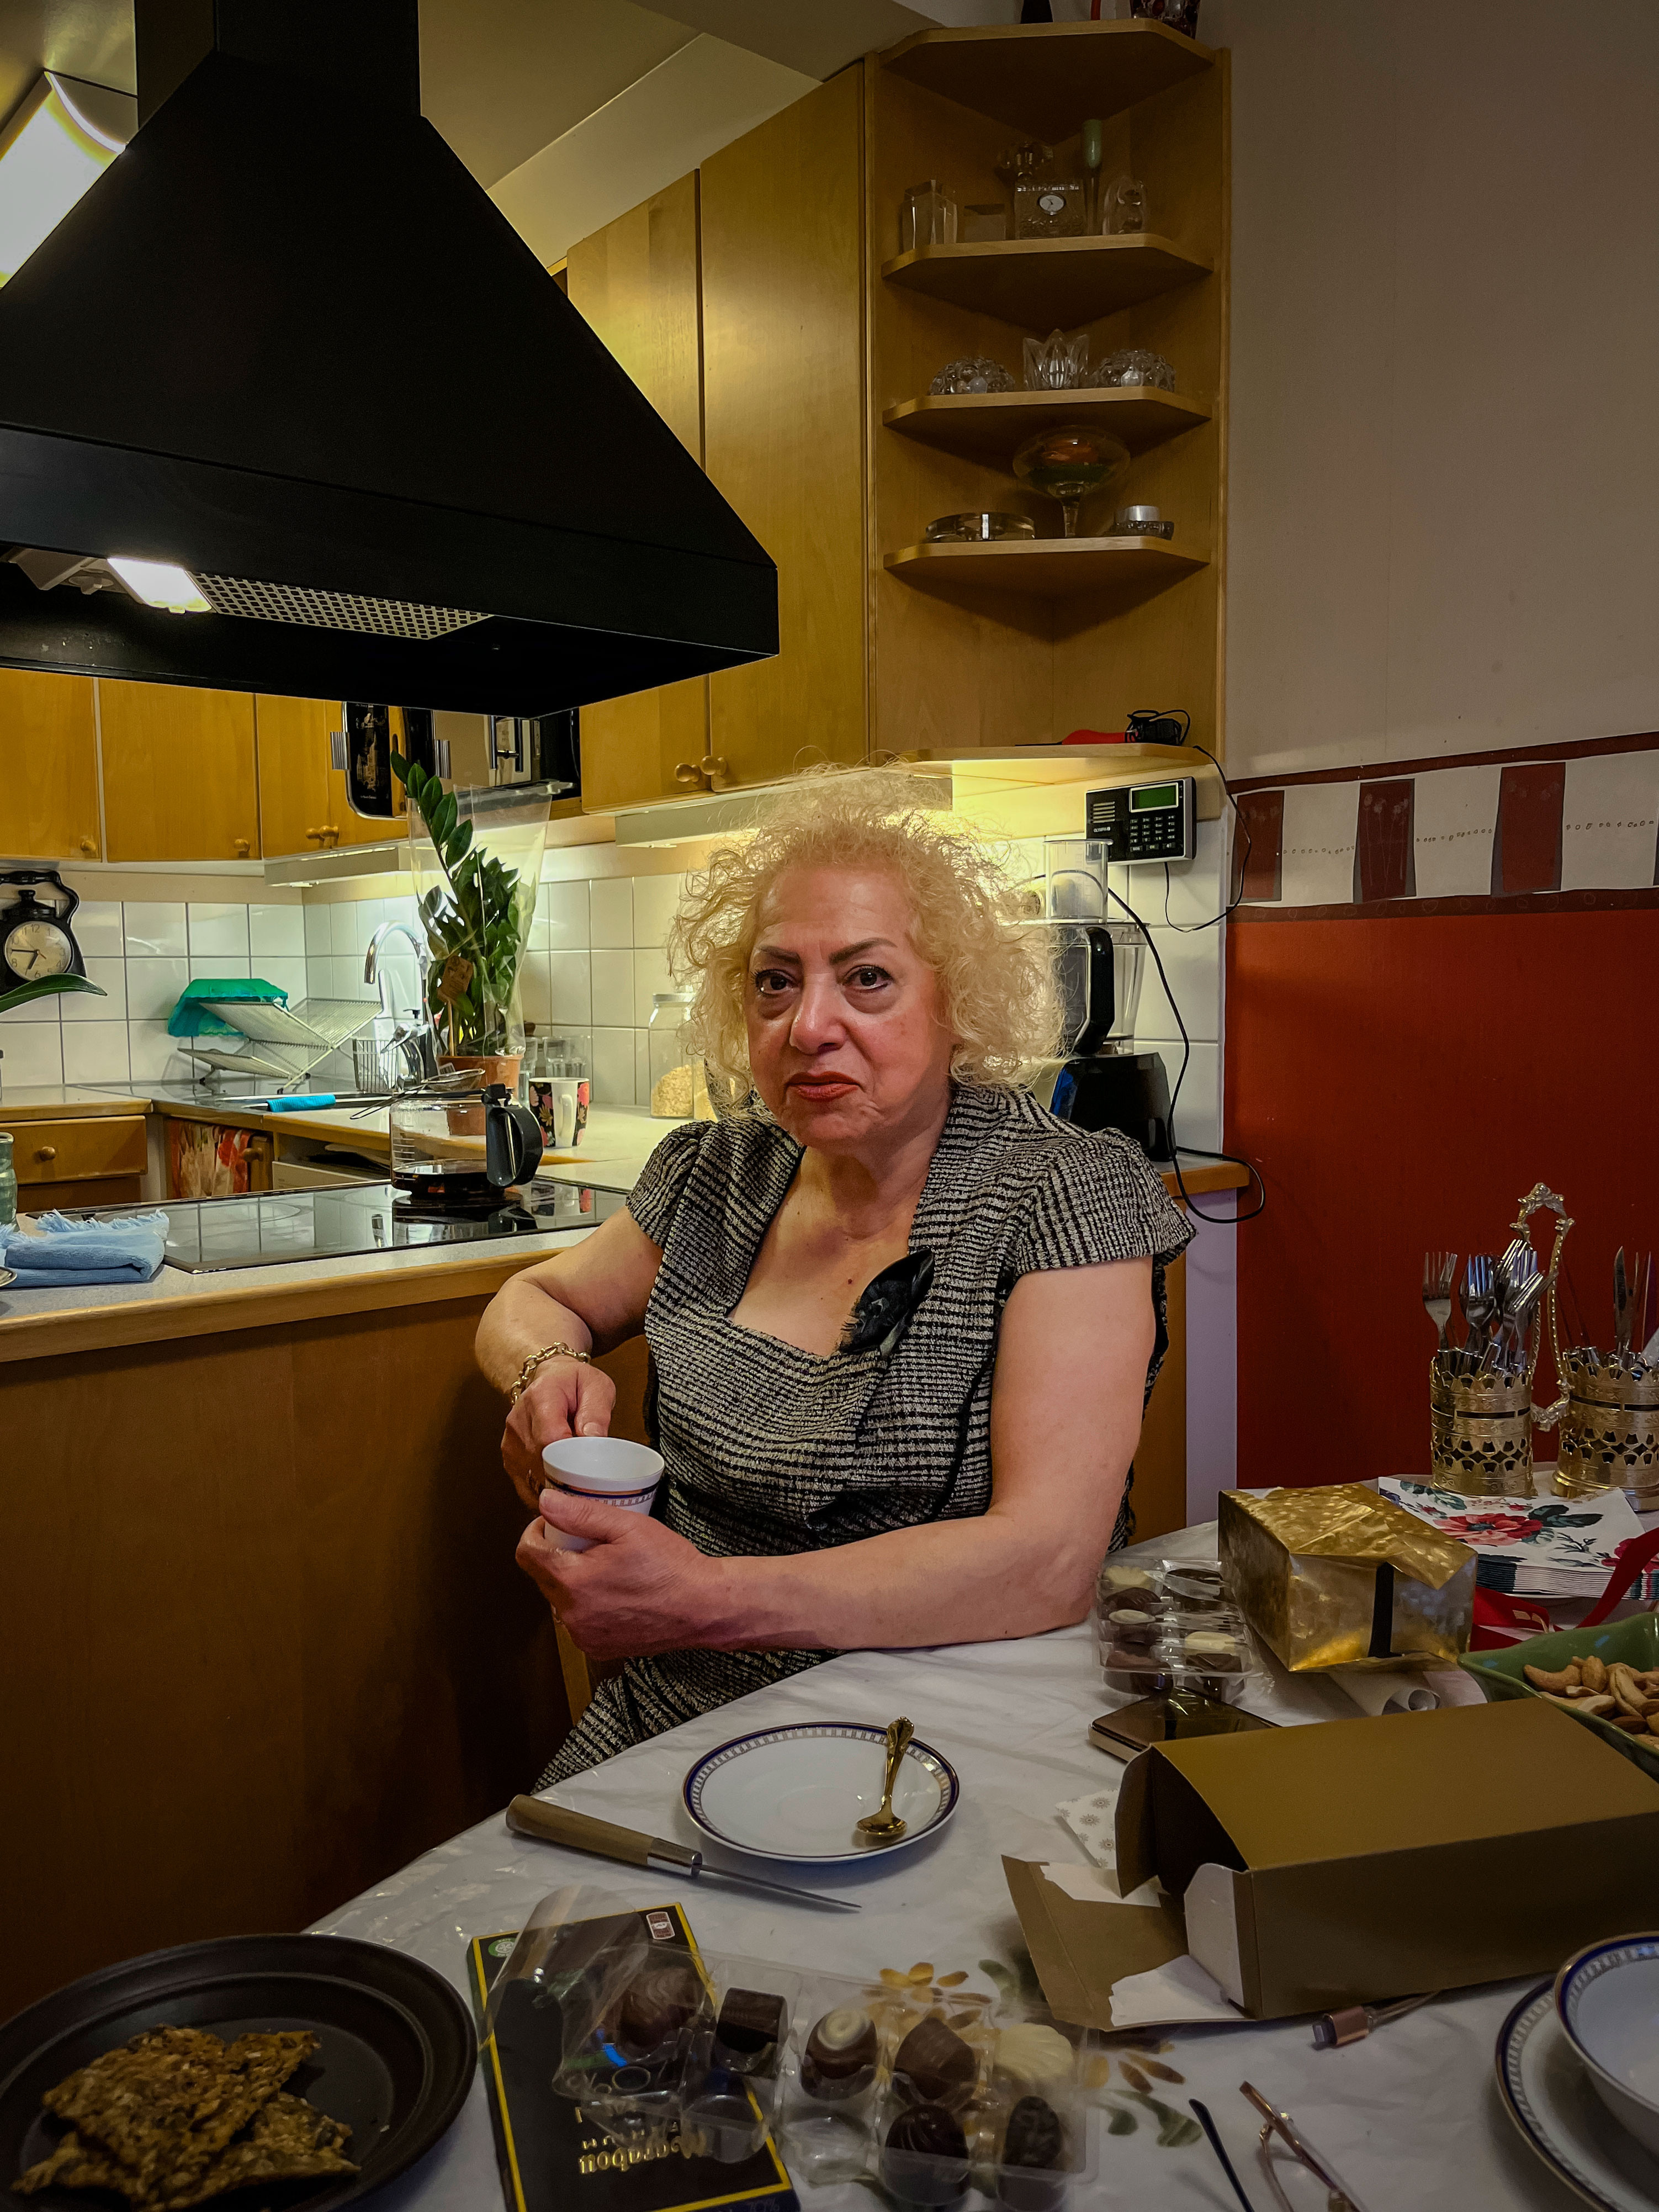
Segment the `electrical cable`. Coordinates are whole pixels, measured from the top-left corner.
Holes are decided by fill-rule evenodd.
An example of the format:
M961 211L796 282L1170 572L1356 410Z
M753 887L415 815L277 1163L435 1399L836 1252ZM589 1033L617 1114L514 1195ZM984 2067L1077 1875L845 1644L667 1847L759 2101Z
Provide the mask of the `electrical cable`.
M1209 750L1186 737L1182 741L1207 757L1216 769L1237 826L1243 831L1244 847L1239 860L1237 877L1237 889L1218 915L1197 924L1175 924L1169 911L1170 884L1169 862L1164 864L1165 926L1181 933L1196 933L1213 927L1228 917L1242 902L1243 882L1253 848L1253 837L1218 760Z
M1190 1059L1191 1043L1155 942L1146 922L1108 881L1105 885L1107 894L1139 929L1154 961L1160 983L1179 1031L1183 1048L1181 1065L1171 1096L1169 1121L1171 1163L1182 1203L1195 1219L1215 1225L1232 1225L1256 1218L1265 1209L1267 1194L1265 1180L1254 1164L1241 1157L1190 1145L1185 1148L1200 1157L1243 1166L1261 1191L1259 1201L1249 1211L1227 1216L1212 1215L1197 1207L1186 1187L1180 1164L1175 1116L1182 1086Z

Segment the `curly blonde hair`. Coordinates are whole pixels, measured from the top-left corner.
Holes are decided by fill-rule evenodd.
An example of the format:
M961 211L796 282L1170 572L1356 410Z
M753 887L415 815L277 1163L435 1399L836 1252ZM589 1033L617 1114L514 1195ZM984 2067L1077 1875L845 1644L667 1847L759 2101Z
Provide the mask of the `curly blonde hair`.
M884 871L899 878L911 906L911 943L939 979L945 1023L954 1039L951 1073L962 1084L1012 1087L1032 1063L1054 1053L1061 1022L1058 998L1042 932L1020 927L1021 903L1004 873L1002 850L951 814L921 804L915 779L901 769L823 767L805 770L764 806L753 833L717 848L704 868L691 874L668 939L668 962L676 979L696 985L687 1042L716 1072L746 1089L750 1066L744 1010L748 968L763 897L780 874L797 866Z

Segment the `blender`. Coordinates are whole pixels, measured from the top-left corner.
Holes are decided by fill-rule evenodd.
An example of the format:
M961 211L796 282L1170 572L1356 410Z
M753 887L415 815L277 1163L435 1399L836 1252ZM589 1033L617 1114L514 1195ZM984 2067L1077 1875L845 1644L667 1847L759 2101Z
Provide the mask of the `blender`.
M1115 1129L1132 1138L1153 1161L1173 1158L1168 1084L1161 1054L1135 1050L1134 1029L1146 951L1145 932L1127 916L1106 918L1105 848L1096 842L1072 839L1046 839L1044 874L1030 878L1025 889L1041 902L1041 918L1054 935L1056 979L1061 1000L1066 1057L1043 1064L1032 1080L1036 1097L1054 1115L1087 1130Z

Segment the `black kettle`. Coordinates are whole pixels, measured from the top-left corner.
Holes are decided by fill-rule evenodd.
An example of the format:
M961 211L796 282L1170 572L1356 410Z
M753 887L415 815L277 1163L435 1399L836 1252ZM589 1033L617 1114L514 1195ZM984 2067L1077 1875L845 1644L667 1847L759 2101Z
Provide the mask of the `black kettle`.
M529 1182L534 1176L544 1152L543 1132L536 1115L528 1107L516 1101L504 1084L487 1085L482 1095L485 1108L485 1155L487 1179L493 1191L501 1191Z

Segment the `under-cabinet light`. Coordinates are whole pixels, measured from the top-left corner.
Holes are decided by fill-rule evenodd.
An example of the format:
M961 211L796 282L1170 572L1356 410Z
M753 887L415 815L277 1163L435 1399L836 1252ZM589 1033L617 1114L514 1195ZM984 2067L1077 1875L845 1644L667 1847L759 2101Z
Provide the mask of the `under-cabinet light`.
M0 130L0 283L15 273L123 148L136 125L137 106L132 96L49 72L43 73Z
M178 564L109 555L107 563L135 597L152 606L175 612L207 612L212 610L191 575Z

